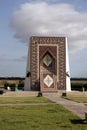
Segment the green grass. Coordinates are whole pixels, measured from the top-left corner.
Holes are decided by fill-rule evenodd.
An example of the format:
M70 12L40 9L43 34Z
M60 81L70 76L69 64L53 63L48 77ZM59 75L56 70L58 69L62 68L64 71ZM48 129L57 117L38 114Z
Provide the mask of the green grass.
M50 101L50 100L43 97L0 97L0 104L13 103L11 104L25 103L52 103L52 101Z
M87 130L87 124L83 124L85 123L82 121L76 116L72 113L62 107L62 106L54 104L55 105L49 105L41 106L43 105L31 106L22 106L0 107L0 130L32 130Z
M87 103L87 97L81 97L69 96L65 96L67 97L63 97L65 98L69 100L70 100L81 103Z
M39 97L25 98L20 97L20 98L0 98L0 100L3 99L4 104L6 102L4 101L9 102L7 100L10 100L10 104L13 100L13 102L17 100L19 103L22 102L26 102L26 98L30 104L31 102L32 104L32 105L27 106L29 105L24 106L20 105L21 106L14 105L16 106L0 106L0 130L87 130L87 124L82 120L71 112L65 109L63 106L55 104L39 105L33 105L33 103L33 102L38 103L38 102L43 103L43 102L47 103L51 103L52 102L43 97Z

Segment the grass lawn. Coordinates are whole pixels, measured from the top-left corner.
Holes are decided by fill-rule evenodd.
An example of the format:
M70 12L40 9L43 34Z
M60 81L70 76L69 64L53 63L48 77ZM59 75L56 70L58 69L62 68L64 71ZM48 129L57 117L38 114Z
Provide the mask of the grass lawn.
M81 103L87 103L87 97L81 97L75 96L77 97L73 96L67 96L63 98L74 101Z
M54 103L48 99L47 99L43 97L0 97L0 104L13 103L11 104L25 103Z
M87 124L83 121L81 120L75 115L60 105L55 104L39 105L33 105L34 100L36 102L46 102L50 103L51 101L42 97L33 97L35 98L28 98L29 102L33 102L31 103L33 104L28 106L27 105L25 106L19 105L21 106L14 105L16 106L0 106L0 130L87 130ZM25 98L17 98L23 101L25 101ZM12 98L11 101L13 100L14 103L14 98ZM7 100L5 97L3 100ZM32 99L32 101L30 100ZM7 101L6 102L7 104Z

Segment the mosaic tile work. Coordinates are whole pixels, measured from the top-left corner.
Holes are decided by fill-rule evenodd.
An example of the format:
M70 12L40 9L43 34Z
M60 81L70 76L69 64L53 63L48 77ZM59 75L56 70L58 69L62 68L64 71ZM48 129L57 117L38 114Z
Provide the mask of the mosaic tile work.
M53 84L53 78L52 80L51 76L47 75L44 79L44 83L49 87Z
M41 74L40 76L41 70L42 72L44 68L44 74L46 69L46 74L49 75L49 74L53 74L53 82L53 83L50 84L54 84L55 89L55 91L57 86L57 90L65 90L66 88L66 65L65 48L66 50L65 45L65 37L41 37L33 36L35 37L31 37L30 44L30 63L31 79L31 90L40 90L43 84L42 82L43 82L48 86L48 90L45 91L50 91L51 89L50 90L50 85L48 85L49 83L47 85L46 81L49 81L52 77L50 79L49 77L51 76L47 76L47 79L40 79L41 77L40 78ZM48 67L49 68L44 67L43 63ZM53 65L51 69L50 67L51 63ZM51 55L50 57L51 54L53 58L52 60ZM41 64L41 60L43 61ZM49 51L50 55L48 53ZM47 53L47 55L45 55L46 53Z

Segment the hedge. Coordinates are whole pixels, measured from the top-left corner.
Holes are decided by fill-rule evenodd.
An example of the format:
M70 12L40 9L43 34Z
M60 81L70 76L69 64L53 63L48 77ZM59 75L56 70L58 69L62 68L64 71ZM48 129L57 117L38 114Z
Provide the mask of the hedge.
M16 86L17 87L19 91L20 90L24 90L24 83L22 82L17 85L15 84L11 84L6 82L4 85L4 89L7 89L8 85L11 89L11 91L15 91Z
M84 88L84 91L87 91L87 83L71 83L71 90L79 91L83 91Z

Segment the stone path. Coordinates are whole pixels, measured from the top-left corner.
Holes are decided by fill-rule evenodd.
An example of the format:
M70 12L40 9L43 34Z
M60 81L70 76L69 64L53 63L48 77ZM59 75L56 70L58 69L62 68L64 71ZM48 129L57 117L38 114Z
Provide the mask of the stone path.
M86 106L82 103L78 103L73 101L67 100L62 98L56 94L46 94L43 96L57 103L58 104L60 104L64 106L64 107L78 115L81 119L85 119L85 112L87 112L87 106Z

